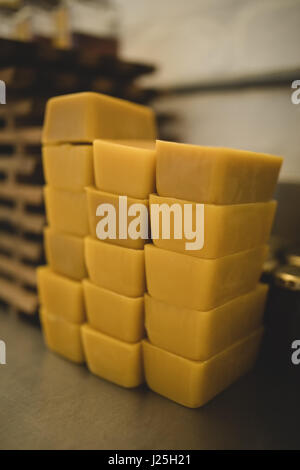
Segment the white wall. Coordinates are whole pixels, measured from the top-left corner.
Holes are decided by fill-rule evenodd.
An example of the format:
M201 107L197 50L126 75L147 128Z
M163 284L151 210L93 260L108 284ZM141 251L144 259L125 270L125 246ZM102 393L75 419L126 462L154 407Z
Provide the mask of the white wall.
M127 58L153 62L160 67L155 77L149 77L148 82L163 85L183 84L211 80L236 77L267 72L273 72L299 67L300 47L300 0L114 0L119 8L121 19L122 53Z

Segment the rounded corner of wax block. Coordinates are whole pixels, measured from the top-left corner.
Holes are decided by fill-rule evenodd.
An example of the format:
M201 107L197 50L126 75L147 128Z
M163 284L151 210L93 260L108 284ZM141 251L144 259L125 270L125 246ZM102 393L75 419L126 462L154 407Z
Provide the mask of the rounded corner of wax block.
M173 398L172 400L176 402L180 405L186 407L186 408L195 409L199 408L205 405L209 400L210 399L205 399L198 395L201 395L201 390L197 390L195 396L185 397L181 397L181 398L177 400Z

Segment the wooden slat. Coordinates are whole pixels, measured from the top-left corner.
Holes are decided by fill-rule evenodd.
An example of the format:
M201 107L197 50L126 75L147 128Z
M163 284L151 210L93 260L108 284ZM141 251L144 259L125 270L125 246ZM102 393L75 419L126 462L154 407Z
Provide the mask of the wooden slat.
M2 197L14 200L21 200L29 204L36 205L40 205L43 201L43 191L41 186L33 186L14 183L15 184L3 184L0 188L0 197Z
M33 261L37 260L41 257L42 251L42 244L40 241L34 242L26 240L22 238L16 236L8 235L1 233L0 236L0 248L5 250L10 251L17 255L25 257Z
M37 294L30 292L23 288L18 286L13 283L3 279L0 279L0 298L8 303L13 305L19 309L29 314L35 314L38 304Z
M1 70L1 77L0 77L5 83L7 85L11 82L14 76L15 72L15 68L11 67L8 67Z
M12 155L14 156L1 156L0 161L0 171L16 171L21 174L25 175L29 175L33 172L36 165L36 159L33 157L29 157L25 156L21 159L17 158L16 159L17 155Z
M41 143L41 132L42 132L40 127L30 127L26 128L20 129L13 131L9 130L0 132L0 144L8 144L12 145L16 144L20 142L24 144L37 144L37 145Z
M36 269L33 267L25 265L8 257L0 255L0 270L4 273L12 276L19 280L32 286L36 286Z
M0 220L6 221L11 223L14 225L32 233L41 234L45 223L45 216L38 214L31 214L27 213L19 214L9 208L4 207L0 207Z
M35 144L39 144L41 143L42 129L39 127L27 127L29 128L25 128L22 130L18 130L17 133L18 137L22 142L30 144L32 143Z
M18 102L17 102L13 104L8 104L4 106L0 106L0 115L1 117L5 117L10 113L14 115L15 116L22 116L27 115L31 112L32 108L32 101L30 100L26 100Z

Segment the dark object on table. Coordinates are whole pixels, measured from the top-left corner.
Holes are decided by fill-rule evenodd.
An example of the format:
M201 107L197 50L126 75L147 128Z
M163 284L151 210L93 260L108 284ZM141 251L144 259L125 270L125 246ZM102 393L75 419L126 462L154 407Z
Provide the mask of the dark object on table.
M290 375L296 378L300 378L300 267L287 265L284 265L276 271L271 282L269 295L266 308L265 319L266 331L263 352L264 361L267 361L269 368L277 374ZM296 351L299 350L299 355Z

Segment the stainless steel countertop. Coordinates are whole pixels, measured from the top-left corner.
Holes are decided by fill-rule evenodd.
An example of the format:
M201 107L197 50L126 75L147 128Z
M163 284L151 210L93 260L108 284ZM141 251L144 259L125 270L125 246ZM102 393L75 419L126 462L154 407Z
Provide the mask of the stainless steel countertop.
M198 449L265 449L300 448L299 426L300 422L299 389L277 378L268 377L268 371L259 366L204 407L196 410L187 409L156 394L144 387L134 390L126 390L93 376L85 367L72 364L50 352L45 348L39 327L22 317L0 312L0 339L6 341L7 353L7 365L0 365L0 449Z

